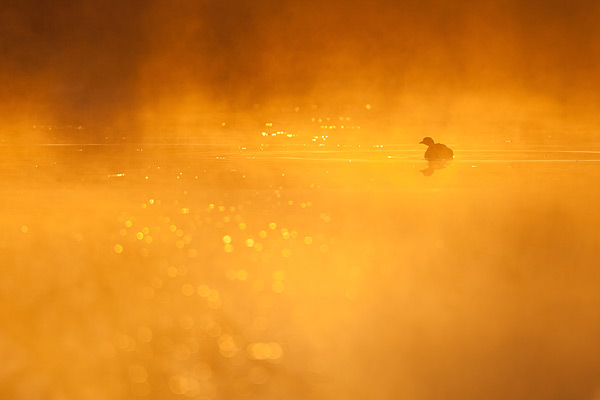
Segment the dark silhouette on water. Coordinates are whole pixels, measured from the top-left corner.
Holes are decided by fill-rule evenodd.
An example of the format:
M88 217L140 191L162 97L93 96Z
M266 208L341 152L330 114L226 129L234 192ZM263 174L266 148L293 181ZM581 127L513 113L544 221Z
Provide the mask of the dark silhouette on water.
M419 143L429 146L425 153L424 158L428 160L448 160L453 159L454 155L452 150L445 145L440 143L435 143L431 137L426 137Z
M426 176L430 176L437 170L439 170L445 168L448 164L448 162L444 160L429 160L428 163L428 167L425 169L419 171L422 173Z

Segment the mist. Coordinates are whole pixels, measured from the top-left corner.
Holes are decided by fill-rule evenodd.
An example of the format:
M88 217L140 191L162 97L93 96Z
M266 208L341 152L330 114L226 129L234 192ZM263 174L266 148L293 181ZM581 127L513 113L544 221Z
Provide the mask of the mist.
M0 10L0 325L0 398L20 400L107 399L235 399L600 400L599 237L600 117L600 5L591 1L371 1L210 1L6 0Z
M342 106L372 104L380 112L374 131L385 132L392 137L407 126L425 126L458 131L480 141L503 135L503 130L523 127L588 129L596 120L600 84L598 79L600 31L596 23L600 11L597 3L589 1L564 2L470 1L453 4L439 1L375 2L292 1L224 2L199 1L80 2L64 1L54 2L12 2L2 10L2 112L5 122L23 130L35 125L122 127L137 140L150 135L156 125L200 127L204 136L226 116L243 118L254 111L318 105L326 113ZM104 133L88 131L88 135L102 137ZM239 133L240 140L247 139L248 132Z

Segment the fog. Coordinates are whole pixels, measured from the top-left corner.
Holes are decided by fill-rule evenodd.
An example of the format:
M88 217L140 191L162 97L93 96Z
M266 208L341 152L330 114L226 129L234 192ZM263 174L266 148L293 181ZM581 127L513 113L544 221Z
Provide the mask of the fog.
M598 180L599 152L522 149L456 150L456 160L426 176L427 166L420 152L396 147L298 150L289 145L242 150L215 146L20 146L2 146L0 248L4 276L1 281L0 388L3 397L18 399L198 398L381 399L397 398L446 399L597 399L599 390L598 251ZM9 153L20 154L19 163L6 158Z
M20 400L107 399L461 399L600 399L599 292L600 148L598 129L599 6L594 2L442 1L369 2L300 1L41 1L6 1L0 12L0 324L0 398ZM421 139L427 135L453 149L454 159L426 160Z
M88 126L85 138L102 139L105 127L120 128L131 141L157 137L156 126L195 127L197 136L210 136L223 118L253 118L257 109L281 118L281 107L319 107L326 113L337 107L371 104L381 112L371 134L381 134L403 143L410 142L401 134L415 126L447 130L452 138L485 142L503 135L506 130L548 129L566 142L598 137L592 126L597 123L599 50L598 5L591 1L495 1L450 3L437 1L373 2L294 1L221 2L199 1L147 1L141 2L91 1L83 3L63 0L10 2L2 9L1 61L3 136L49 140L55 135L31 135L31 126ZM237 136L246 142L254 131L247 128ZM298 130L300 119L288 122L287 130ZM64 133L69 139L80 134Z

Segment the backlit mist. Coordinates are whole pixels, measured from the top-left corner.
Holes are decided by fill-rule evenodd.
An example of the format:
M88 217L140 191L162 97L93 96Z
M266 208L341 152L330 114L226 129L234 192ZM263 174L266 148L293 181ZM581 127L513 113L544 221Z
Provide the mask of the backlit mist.
M321 107L327 112L346 105L373 104L381 113L372 133L404 143L410 141L401 133L425 126L447 130L454 137L485 142L487 137L500 137L505 129L519 130L519 137L527 138L527 128L561 130L571 126L589 133L589 124L597 123L600 50L599 6L593 1L468 1L457 4L439 1L370 2L294 1L219 2L209 1L90 1L85 3L60 0L11 2L1 10L2 113L5 135L26 135L33 125L81 126L93 128L122 127L133 141L155 135L157 125L194 126L200 131L221 123L222 115L252 118L257 109L267 113L280 113L281 107ZM559 134L560 141L582 140L582 134ZM102 132L87 132L96 139L105 137Z
M0 9L0 399L23 400L218 399L379 400L496 400L600 399L600 261L600 137L598 131L600 104L600 5L591 1L287 1L40 1L8 1Z

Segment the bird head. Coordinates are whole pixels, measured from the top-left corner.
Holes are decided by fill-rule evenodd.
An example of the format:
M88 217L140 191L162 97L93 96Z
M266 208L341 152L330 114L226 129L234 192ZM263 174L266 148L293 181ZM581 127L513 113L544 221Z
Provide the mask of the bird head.
M432 138L430 137L425 137L420 143L420 144L424 144L428 146L430 146L434 144L434 142Z

